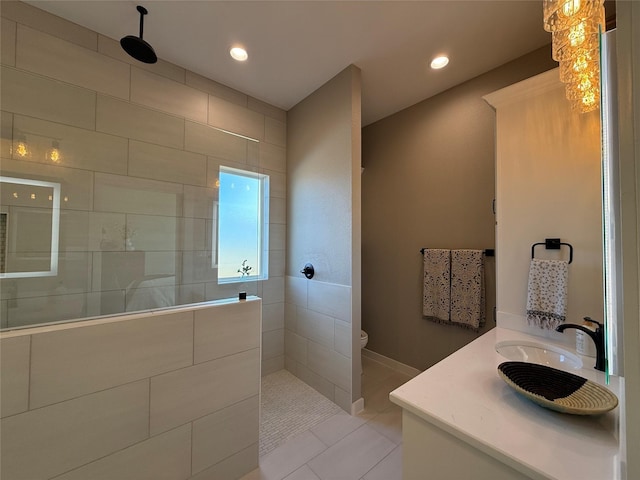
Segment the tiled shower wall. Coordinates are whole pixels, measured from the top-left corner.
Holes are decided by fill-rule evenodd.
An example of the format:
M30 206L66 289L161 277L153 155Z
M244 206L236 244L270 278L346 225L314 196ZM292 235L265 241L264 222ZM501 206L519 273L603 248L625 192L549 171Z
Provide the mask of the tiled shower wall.
M347 286L316 281L310 281L305 278L286 276L285 334L285 361L286 369L331 400L346 411L351 412L352 405L351 392L352 333L351 316L351 287Z
M59 271L56 277L2 279L0 311L3 328L151 308L162 302L182 304L235 296L241 290L263 297L263 375L284 367L284 279L286 211L286 112L162 60L153 66L137 62L123 52L118 42L21 2L2 2L2 118L1 175L61 183ZM217 273L210 260L213 201L217 199L216 180L220 164L270 175L270 245L269 280L257 283L217 285ZM20 135L26 140L31 154L23 159L15 153L15 142ZM45 152L57 140L62 158L56 163L45 160ZM22 204L9 208L28 209L28 205ZM225 134L221 129L242 135Z

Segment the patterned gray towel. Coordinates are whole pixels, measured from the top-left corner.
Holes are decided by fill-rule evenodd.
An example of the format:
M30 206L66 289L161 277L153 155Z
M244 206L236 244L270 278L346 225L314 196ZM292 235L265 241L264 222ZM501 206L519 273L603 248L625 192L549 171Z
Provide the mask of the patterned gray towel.
M482 250L451 250L451 301L450 318L451 322L457 325L477 331L485 322L485 296L484 273L484 256Z
M424 279L423 288L423 315L429 319L441 323L449 323L450 297L450 250L442 249L425 249L423 256Z
M544 329L554 329L565 321L566 317L568 269L568 262L560 260L546 260L533 258L531 262L529 271L527 305L526 310L528 323Z

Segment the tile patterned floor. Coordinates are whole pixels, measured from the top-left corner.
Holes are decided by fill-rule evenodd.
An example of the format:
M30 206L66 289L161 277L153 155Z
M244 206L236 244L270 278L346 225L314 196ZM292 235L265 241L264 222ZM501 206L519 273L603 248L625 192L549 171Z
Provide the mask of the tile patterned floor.
M388 393L412 378L363 356L362 390L365 401L365 411L356 416L350 416L342 410L292 438L260 458L260 467L244 476L241 480L401 480L402 441L401 432L401 409L389 401Z
M286 370L280 370L262 378L261 391L261 411L259 455L262 457L284 443L290 438L308 430L321 422L342 411L338 406Z

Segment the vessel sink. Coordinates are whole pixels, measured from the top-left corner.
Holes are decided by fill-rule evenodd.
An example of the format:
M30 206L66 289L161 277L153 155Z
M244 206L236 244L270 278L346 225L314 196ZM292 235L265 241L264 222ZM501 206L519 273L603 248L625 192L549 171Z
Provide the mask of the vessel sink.
M495 347L497 352L508 360L526 362L544 365L563 370L578 369L582 368L582 360L576 355L562 348L551 345L522 340L509 340L496 343Z

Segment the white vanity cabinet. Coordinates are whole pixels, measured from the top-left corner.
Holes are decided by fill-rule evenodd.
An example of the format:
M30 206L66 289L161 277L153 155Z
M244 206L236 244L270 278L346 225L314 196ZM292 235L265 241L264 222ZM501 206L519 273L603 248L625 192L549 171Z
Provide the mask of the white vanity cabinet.
M497 375L497 366L506 359L495 352L495 343L505 340L537 341L541 340L521 332L497 327L390 393L391 401L403 408L403 480L437 479L442 480L517 480L521 479L588 480L622 480L618 430L618 413L622 406L600 416L583 416L563 414L543 408L516 393ZM584 367L574 373L604 385L604 374L592 368L593 358L582 357ZM619 378L614 378L608 388L621 400Z

